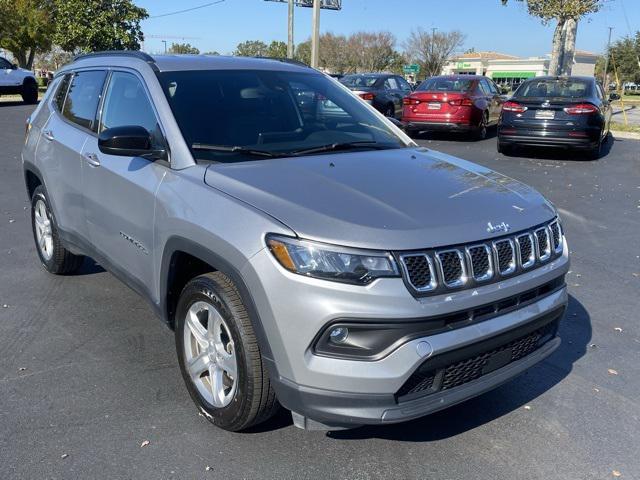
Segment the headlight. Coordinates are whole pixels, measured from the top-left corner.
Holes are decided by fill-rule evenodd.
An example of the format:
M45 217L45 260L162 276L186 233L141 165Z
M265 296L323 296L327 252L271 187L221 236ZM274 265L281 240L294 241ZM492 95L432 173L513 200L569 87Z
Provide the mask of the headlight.
M399 272L391 254L387 252L365 251L329 245L279 236L269 235L267 239L267 245L273 255L284 268L292 272L302 275L345 283L364 285L371 283L375 279L383 277L400 277Z

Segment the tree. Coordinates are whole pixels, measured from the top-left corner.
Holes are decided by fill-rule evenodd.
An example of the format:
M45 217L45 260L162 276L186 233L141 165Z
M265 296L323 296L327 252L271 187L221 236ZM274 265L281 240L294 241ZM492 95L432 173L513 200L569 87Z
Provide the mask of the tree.
M257 40L249 40L241 43L237 45L236 49L233 54L236 56L257 57L261 57L266 56L269 47L264 42Z
M199 49L193 46L188 43L172 43L169 49L168 48L168 53L175 54L198 54L200 53Z
M146 10L133 4L132 0L54 0L56 11L56 31L53 40L66 51L72 52L76 51L129 50L140 50L140 43L144 38L139 22L149 17Z
M50 50L36 55L34 62L34 66L40 69L44 69L50 71L56 71L62 66L71 61L73 57L73 54L66 52L58 46L54 45Z
M396 41L394 36L389 32L358 32L349 37L350 48L356 50L352 53L358 58L357 64L358 68L368 72L375 72L388 70L396 57L394 48Z
M609 74L614 73L614 66L617 71L620 82L623 83L627 82L640 83L640 31L637 31L634 37L628 36L621 39L612 44L609 51L610 55L610 61L607 68ZM600 69L601 71L605 68L601 65Z
M277 41L273 40L269 45L266 52L266 56L272 58L287 58L287 44L281 41Z
M461 47L465 39L465 35L459 31L443 32L436 31L429 33L419 27L415 30L412 30L404 45L407 58L417 63L421 66L421 72L428 76L439 75L447 61L451 56L455 50Z
M570 75L574 60L575 52L575 45L578 23L581 18L589 14L596 13L602 6L605 0L516 0L522 2L526 2L528 11L530 15L540 18L545 25L552 21L557 21L553 36L551 57L548 75ZM509 0L501 0L503 5L507 4Z
M51 39L55 26L53 19L54 8L52 0L0 0L0 47L10 51L17 62L23 68L32 69L35 54L47 51L51 45Z

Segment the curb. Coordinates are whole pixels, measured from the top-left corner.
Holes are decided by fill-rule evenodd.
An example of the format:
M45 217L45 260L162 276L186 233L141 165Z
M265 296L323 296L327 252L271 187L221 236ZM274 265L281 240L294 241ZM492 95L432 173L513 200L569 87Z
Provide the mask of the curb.
M613 135L615 139L625 139L640 140L640 133L638 132L631 132L621 131L611 130L611 134Z

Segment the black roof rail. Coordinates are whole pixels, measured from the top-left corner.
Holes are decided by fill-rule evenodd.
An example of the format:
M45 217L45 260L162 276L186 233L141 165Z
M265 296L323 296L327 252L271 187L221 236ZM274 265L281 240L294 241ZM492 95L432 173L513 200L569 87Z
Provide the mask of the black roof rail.
M308 68L312 68L307 64L299 60L283 57L271 57L257 56L253 58L262 59L277 61L281 62Z
M110 51L105 51L93 52L82 54L75 56L73 60L74 62L79 60L88 58L107 57L119 56L126 57L130 57L137 58L144 61L148 63L155 64L155 60L151 56L146 53L141 51L129 50L114 50Z

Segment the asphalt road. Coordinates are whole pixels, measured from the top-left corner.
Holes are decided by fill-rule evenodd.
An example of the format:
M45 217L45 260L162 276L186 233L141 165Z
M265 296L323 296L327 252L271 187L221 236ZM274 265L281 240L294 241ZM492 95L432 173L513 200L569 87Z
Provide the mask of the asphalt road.
M640 327L638 323L640 280L640 142L613 141L605 158L592 162L560 154L508 158L496 153L494 137L482 142L422 139L423 145L481 163L537 187L559 207L574 257L568 281L571 298L569 312L561 327L562 347L549 359L501 388L458 406L412 423L331 433L302 431L293 427L287 413L248 433L230 433L218 430L197 414L180 377L171 334L140 298L108 273L87 262L81 275L54 278L39 267L33 241L19 159L25 119L32 107L0 102L0 416L0 479L91 478L162 479L166 478L391 479L609 479L618 471L623 479L640 479Z

